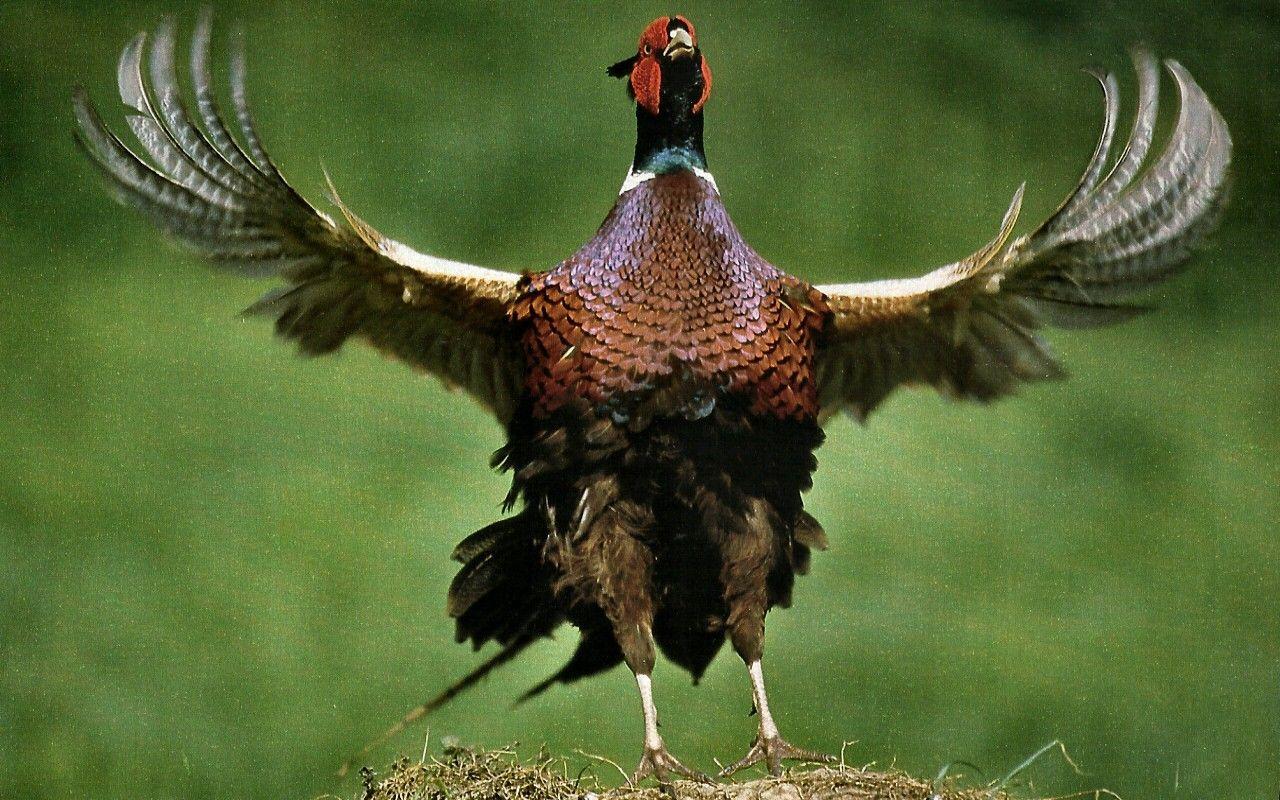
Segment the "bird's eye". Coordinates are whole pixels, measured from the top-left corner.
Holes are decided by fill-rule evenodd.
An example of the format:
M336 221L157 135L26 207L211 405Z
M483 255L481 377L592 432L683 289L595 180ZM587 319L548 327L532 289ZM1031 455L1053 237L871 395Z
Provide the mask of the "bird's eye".
M643 45L643 54L646 56L651 55L652 51L652 47L648 44Z

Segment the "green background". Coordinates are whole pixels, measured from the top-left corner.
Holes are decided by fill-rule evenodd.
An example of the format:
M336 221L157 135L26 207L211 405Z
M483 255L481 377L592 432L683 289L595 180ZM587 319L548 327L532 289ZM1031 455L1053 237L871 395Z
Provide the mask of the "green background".
M767 259L818 282L916 273L967 254L992 234L1013 188L1028 178L1027 220L1047 214L1074 183L1100 124L1098 90L1077 67L1100 62L1121 71L1128 114L1133 98L1125 45L1141 39L1184 62L1220 107L1236 140L1234 202L1214 246L1159 299L1160 312L1118 329L1052 336L1075 376L990 407L949 404L925 392L896 395L866 427L834 422L809 503L834 540L797 588L796 608L770 615L766 662L774 708L791 740L875 763L928 773L957 758L996 776L1054 737L1066 741L1085 776L1048 757L1029 773L1045 793L1107 786L1125 797L1275 797L1280 779L1280 569L1278 251L1280 28L1273 4L1001 2L939 5L687 4L218 3L219 20L246 25L251 93L265 140L295 185L320 201L322 160L353 207L383 231L433 253L514 270L548 268L588 238L612 202L632 152L633 117L619 84L603 76L653 16L681 10L693 19L717 80L707 112L707 155L738 226ZM164 243L142 219L112 205L72 146L68 96L76 81L114 110L114 60L129 36L175 10L188 31L196 6L182 3L10 3L0 8L0 761L0 797L304 798L355 789L331 777L343 757L478 660L453 640L442 606L455 541L498 516L506 480L485 468L501 430L469 401L356 345L334 359L301 360L271 340L268 325L235 316L267 286L213 273ZM630 678L623 669L511 710L510 700L566 659L575 637L568 629L430 720L431 739L598 752L630 767L639 753L639 715ZM672 752L703 767L739 756L753 735L744 670L727 651L696 690L670 665L654 675ZM423 747L422 726L376 754L375 764Z

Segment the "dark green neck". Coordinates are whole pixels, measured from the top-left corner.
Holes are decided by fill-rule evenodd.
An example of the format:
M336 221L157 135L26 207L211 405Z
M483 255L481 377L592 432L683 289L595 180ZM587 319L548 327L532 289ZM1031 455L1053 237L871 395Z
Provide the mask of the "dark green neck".
M636 106L637 138L632 171L662 173L680 170L707 169L703 140L703 115L701 111L694 113L693 108L702 93L702 77L699 57L663 64L662 85L658 115L654 115L640 105Z

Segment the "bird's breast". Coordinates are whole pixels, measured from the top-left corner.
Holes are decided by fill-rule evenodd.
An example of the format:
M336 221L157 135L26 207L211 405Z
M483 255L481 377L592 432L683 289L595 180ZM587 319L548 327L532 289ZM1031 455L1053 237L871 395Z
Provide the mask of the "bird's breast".
M747 397L752 412L782 418L812 418L818 411L813 371L813 349L828 312L817 290L771 266L746 245L728 217L713 186L690 173L655 177L623 194L595 237L555 269L529 277L513 313L521 328L527 367L525 387L536 416L545 416L571 401L581 401L628 422L664 414L696 419L709 413L725 393Z

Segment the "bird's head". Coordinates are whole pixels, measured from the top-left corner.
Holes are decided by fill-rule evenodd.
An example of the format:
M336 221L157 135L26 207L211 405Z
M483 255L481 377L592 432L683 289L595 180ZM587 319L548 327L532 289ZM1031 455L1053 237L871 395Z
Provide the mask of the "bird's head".
M641 109L654 116L700 114L709 96L711 87L711 72L698 44L694 26L684 16L665 16L654 20L642 32L634 55L609 67L608 74L614 77L628 79L628 91Z
M627 79L628 94L636 101L637 141L633 171L665 172L678 169L707 168L703 144L703 108L711 91L711 72L699 46L693 24L684 16L664 16L653 21L642 32L634 55L609 67L608 75Z

